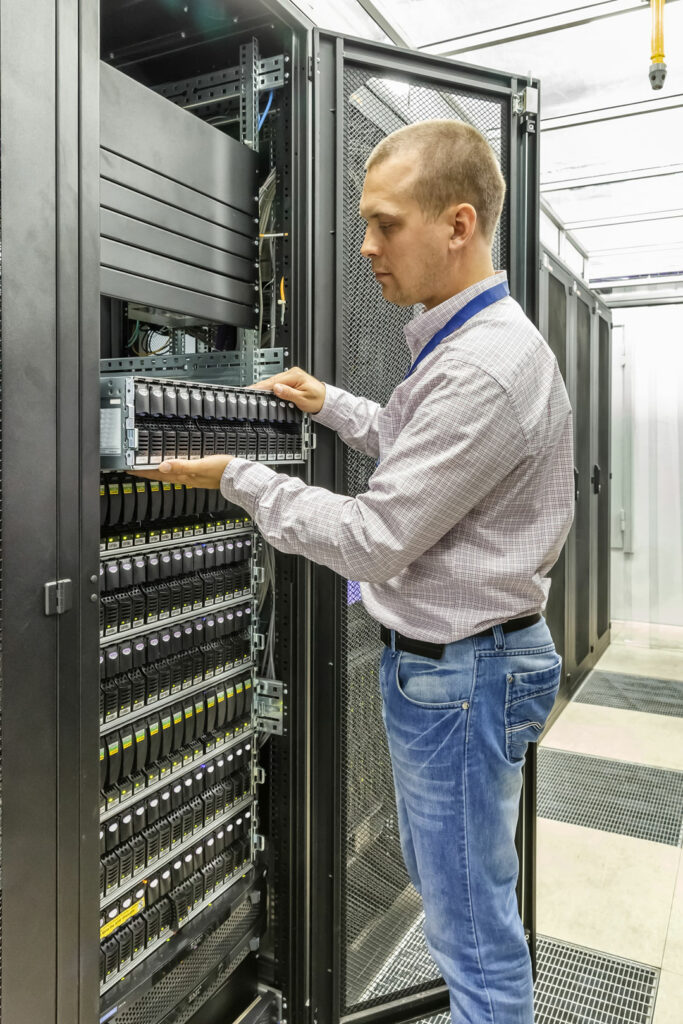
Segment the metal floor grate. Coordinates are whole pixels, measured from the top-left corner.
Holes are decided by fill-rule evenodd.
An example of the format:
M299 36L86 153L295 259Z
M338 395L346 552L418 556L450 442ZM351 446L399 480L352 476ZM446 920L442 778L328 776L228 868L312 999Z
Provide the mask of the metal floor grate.
M538 974L535 987L535 1024L650 1024L654 1009L659 973L650 967L552 939L539 936L537 942ZM423 1020L418 1024L451 1024L450 1014L442 1013Z
M608 672L598 670L591 673L579 693L573 700L577 703L581 703L683 718L683 682L648 678Z
M535 1024L648 1024L652 1020L659 973L650 967L551 939L538 937L537 943L538 975L535 988Z
M541 747L538 752L538 783L537 816L674 846L680 846L683 821L683 773Z

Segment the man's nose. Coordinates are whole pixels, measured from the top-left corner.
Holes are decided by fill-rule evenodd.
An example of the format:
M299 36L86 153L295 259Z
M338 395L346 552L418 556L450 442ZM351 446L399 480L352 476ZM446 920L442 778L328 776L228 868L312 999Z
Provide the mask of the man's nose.
M367 257L372 257L378 255L379 249L375 236L368 225L366 230L363 242L360 251L362 256Z

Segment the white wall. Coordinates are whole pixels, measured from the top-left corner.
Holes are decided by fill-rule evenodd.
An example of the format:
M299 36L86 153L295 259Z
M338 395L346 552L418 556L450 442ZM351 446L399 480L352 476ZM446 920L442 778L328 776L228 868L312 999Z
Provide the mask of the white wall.
M674 625L683 624L683 305L654 306L613 310L612 505L611 618Z

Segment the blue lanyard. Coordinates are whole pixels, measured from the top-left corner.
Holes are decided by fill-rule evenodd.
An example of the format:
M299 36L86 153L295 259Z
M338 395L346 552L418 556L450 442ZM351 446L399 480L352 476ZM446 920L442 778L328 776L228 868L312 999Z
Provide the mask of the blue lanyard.
M452 317L443 328L434 335L421 351L403 379L407 379L414 371L420 363L424 359L437 347L444 338L448 336L485 308L510 294L508 285L505 281L486 290L473 298Z

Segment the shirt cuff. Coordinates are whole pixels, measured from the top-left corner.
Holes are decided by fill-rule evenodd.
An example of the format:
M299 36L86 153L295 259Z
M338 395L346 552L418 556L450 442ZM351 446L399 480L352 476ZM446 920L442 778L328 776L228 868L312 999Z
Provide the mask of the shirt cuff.
M350 411L344 407L351 396L344 390L331 385L325 384L326 389L324 403L319 413L311 415L311 419L337 432L348 420Z
M276 473L268 467L242 458L233 458L226 467L222 475L220 483L220 491L227 500L243 508L254 518L256 509L263 493Z

